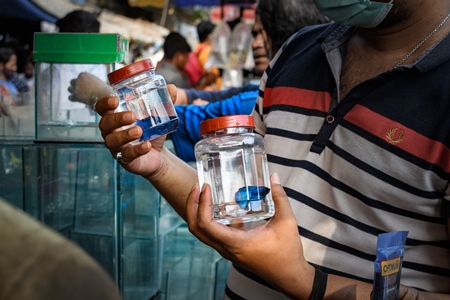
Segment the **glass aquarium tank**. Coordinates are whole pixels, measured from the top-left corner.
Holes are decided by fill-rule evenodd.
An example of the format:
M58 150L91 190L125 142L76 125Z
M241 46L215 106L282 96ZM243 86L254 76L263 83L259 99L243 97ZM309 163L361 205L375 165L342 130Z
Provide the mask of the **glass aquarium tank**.
M222 299L230 263L222 258L212 249L198 241L188 230L185 223L152 185L142 177L131 174L120 167L102 143L60 143L0 140L0 197L18 207L80 246L91 256L101 264L115 282L125 300L161 300L192 299L217 300ZM170 141L166 141L166 146L173 151L173 146Z
M107 74L124 66L128 59L129 41L124 37L118 34L88 33L34 33L34 53L36 81L36 139L42 141L102 141L98 126L99 117L93 109L97 96L93 88L84 86L83 99L74 99L72 82L87 74L92 78L89 83L92 87L98 83L108 83Z
M150 299L160 294L161 279L160 270L159 232L158 227L161 197L149 182L120 168L107 149L101 144L78 145L72 144L7 144L3 143L0 148L0 181L2 186L7 187L1 191L0 196L79 245L101 264L117 284L125 299Z
M19 92L13 100L13 95L0 95L0 100L8 110L8 116L2 114L0 117L0 139L25 140L35 139L35 94L33 90L28 92Z

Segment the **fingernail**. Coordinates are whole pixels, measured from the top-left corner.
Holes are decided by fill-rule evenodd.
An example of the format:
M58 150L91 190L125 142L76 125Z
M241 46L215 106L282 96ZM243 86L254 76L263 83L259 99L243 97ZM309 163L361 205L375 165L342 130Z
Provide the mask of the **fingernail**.
M140 132L138 127L134 126L136 127L131 128L129 132L129 136L134 137L138 135L139 135Z
M198 183L196 183L192 186L191 191L192 191L196 189L198 185Z
M130 112L123 115L123 120L127 122L132 121L133 119L133 114Z
M141 144L141 149L145 151L147 151L150 147L148 142L145 142Z
M281 184L280 181L279 175L277 173L273 173L271 177L272 182L276 184Z
M109 97L107 102L109 106L112 106L116 104L116 99L112 97Z

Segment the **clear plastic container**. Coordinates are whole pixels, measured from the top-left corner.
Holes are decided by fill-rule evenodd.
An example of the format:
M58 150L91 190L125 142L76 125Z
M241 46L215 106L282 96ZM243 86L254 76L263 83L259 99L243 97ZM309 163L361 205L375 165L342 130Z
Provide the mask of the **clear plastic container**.
M165 134L175 131L180 123L167 89L167 85L163 77L155 74L155 67L150 59L145 59L126 66L108 74L109 82L113 89L112 95L117 96L119 100L119 105L116 112L129 111L133 111L137 118L136 125L142 127L143 133L139 140L140 142L151 140Z
M203 121L200 125L200 133L203 138L195 146L195 154L200 185L207 183L211 186L213 202L213 219L225 225L258 221L272 217L274 213L274 206L270 189L269 172L263 137L253 132L254 126L253 117L246 115L231 115Z
M83 73L104 85L108 82L107 74L124 66L128 59L129 47L129 40L117 33L54 33L34 32L34 40L33 57L35 61L35 87L32 102L27 101L33 110L33 116L23 116L21 122L17 124L15 128L18 133L26 136L32 134L32 138L38 141L71 142L99 142L103 141L98 125L100 117L93 109L92 105L98 95L97 82L82 87L84 99L76 99L71 91L72 87L83 82L78 80Z

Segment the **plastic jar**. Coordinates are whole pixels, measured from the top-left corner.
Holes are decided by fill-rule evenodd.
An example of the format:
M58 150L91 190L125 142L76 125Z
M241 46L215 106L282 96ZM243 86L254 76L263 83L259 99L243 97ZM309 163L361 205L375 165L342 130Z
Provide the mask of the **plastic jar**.
M274 207L270 189L269 172L263 137L253 132L254 126L253 116L243 115L231 115L202 121L200 125L200 133L203 138L195 146L196 162L200 185L207 183L211 186L213 202L213 219L225 225L233 223L242 223L262 220L272 217L274 213Z
M163 77L155 74L155 67L150 59L146 59L131 64L110 73L108 75L109 82L113 89L112 95L118 97L119 101L119 105L115 112L129 111L133 111L137 116L136 124L143 129L143 133L139 141L147 141L176 130L179 124L179 120L167 89L167 85Z

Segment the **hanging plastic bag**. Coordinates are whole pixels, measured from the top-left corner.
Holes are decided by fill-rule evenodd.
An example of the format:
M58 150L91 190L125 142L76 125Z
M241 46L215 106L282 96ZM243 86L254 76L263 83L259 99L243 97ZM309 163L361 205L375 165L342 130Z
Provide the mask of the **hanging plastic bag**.
M252 34L251 29L249 25L242 21L241 21L233 29L230 41L230 49L228 63L229 68L244 68L247 58L249 52L250 46L252 39Z
M245 63L243 68L246 70L250 71L254 69L255 65L255 63L253 54L252 43L253 39L252 37L250 44L249 42L248 50L247 59L246 57Z
M221 21L215 28L211 35L211 49L207 60L204 66L205 69L214 68L226 69L228 62L228 56L230 44L231 30L229 26L226 21Z

